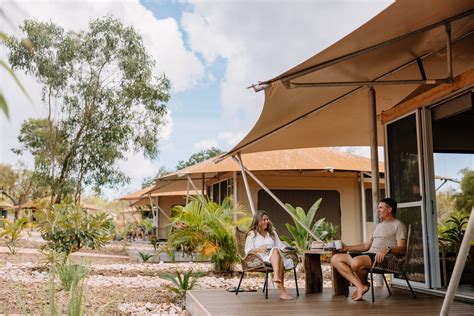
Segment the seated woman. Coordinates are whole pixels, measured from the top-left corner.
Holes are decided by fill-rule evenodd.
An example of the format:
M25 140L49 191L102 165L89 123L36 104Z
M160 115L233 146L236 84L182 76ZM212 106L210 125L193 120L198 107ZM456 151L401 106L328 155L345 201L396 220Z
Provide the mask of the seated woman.
M245 251L246 255L250 252L257 254L262 258L265 263L271 264L274 272L274 277L273 282L276 284L280 291L280 298L286 300L294 299L287 294L284 285L284 277L285 269L289 269L293 268L293 260L284 258L280 250L286 247L279 238L268 216L267 212L263 211L258 211L254 217L246 238Z

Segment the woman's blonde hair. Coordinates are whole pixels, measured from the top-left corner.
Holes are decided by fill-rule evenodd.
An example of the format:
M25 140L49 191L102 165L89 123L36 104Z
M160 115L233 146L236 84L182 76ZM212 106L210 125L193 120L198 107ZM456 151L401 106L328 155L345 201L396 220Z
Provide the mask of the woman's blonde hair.
M264 236L263 232L259 231L261 230L261 221L262 223L263 216L267 216L267 218L269 218L268 213L265 211L258 210L255 214L248 232L247 231L247 235L251 232L255 233L254 234L254 239L257 235L257 231L260 235ZM271 221L269 219L268 224L266 230L270 235L271 239L275 239L275 232L274 227Z

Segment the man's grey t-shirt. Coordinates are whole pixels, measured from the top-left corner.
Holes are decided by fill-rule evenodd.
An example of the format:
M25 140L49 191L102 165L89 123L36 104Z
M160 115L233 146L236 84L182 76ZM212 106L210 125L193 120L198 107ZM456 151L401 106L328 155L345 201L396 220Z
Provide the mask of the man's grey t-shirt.
M393 219L393 220L381 222L382 223L377 224L375 229L371 237L372 241L372 245L368 252L376 253L380 250L384 249L388 246L392 247L397 246L397 240L407 239L407 230L405 225L401 221L397 219Z

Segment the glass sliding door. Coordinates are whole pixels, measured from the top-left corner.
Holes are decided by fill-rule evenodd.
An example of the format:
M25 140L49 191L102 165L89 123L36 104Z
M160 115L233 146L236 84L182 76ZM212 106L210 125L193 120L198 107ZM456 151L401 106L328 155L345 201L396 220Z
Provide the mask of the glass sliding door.
M418 113L413 113L386 125L386 138L387 150L386 157L388 164L388 184L389 196L395 199L398 203L398 211L396 217L407 225L412 225L413 243L411 244L412 254L407 273L409 280L415 282L415 285L421 287L428 287L429 281L428 251L425 224L426 223L423 203L422 199L423 185L422 177L421 146L420 120ZM403 281L396 276L393 282Z
M474 199L474 136L474 110L473 105L474 95L471 91L453 97L449 100L427 109L427 121L429 119L431 136L430 150L427 154L431 159L430 177L432 181L431 190L438 230L434 232L439 236L439 245L438 270L441 288L445 290L450 279L459 247L459 237L463 234L466 224L462 225L470 215ZM457 295L470 299L474 299L474 244L472 244L467 262L464 267L457 291Z

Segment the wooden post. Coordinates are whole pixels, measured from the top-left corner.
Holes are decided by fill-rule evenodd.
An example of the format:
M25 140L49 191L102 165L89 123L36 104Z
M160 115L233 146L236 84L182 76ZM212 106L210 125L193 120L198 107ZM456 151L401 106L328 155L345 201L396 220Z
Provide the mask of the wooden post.
M374 88L371 85L369 88L369 117L370 139L371 163L372 194L373 208L373 212L374 224L379 223L378 210L378 203L380 199L379 193L380 191L379 169L378 152L377 128L376 107L376 96Z

